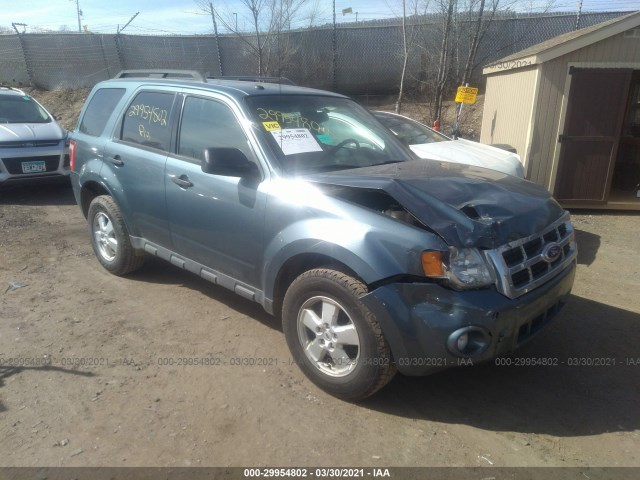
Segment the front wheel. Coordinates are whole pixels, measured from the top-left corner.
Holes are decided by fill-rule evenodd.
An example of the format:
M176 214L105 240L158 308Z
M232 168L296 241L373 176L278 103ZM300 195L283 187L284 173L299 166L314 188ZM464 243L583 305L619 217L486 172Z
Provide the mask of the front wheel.
M358 299L368 291L362 282L338 270L327 268L309 270L298 277L287 290L283 304L283 328L289 348L297 363L308 378L322 389L335 396L349 400L361 400L371 395L388 383L396 372L389 347L374 314Z
M130 242L129 235L121 213L118 207L110 196L102 195L93 199L89 207L87 220L93 248L97 258L103 267L115 275L124 275L140 268L144 261L144 256L137 254Z

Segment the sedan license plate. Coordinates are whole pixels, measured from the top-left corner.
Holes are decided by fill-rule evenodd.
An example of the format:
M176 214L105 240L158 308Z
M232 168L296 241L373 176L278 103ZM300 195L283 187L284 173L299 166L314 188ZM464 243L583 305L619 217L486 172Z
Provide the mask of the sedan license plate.
M22 162L22 171L23 173L46 172L46 166L45 161L30 161L28 162Z

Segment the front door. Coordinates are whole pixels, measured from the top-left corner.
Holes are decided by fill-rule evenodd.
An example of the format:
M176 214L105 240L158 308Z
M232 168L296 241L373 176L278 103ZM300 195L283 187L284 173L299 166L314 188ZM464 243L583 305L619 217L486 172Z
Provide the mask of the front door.
M571 69L571 83L564 130L559 139L561 146L554 194L559 200L574 201L605 202L608 196L631 78L632 70L622 69Z
M179 254L249 285L258 287L262 268L263 234L266 196L255 182L247 182L240 178L203 173L201 166L205 148L215 147L238 148L250 159L255 159L243 129L230 107L221 101L195 96L187 96L184 102L178 139L177 155L172 155L167 159L165 181L167 206L174 249Z

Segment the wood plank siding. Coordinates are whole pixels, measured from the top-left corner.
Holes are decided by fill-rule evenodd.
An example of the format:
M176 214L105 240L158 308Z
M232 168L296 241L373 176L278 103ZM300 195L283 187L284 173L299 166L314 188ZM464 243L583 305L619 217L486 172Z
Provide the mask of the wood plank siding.
M526 169L527 157L527 138L533 111L537 70L537 66L531 66L507 73L503 73L490 76L487 82L480 140L483 144L504 143L513 146L521 157Z
M564 119L561 114L566 107L565 96L568 92L569 82L568 74L570 65L578 65L582 68L640 68L640 37L622 33L569 53L540 65L541 71L538 87L537 107L534 115L529 158L530 165L528 173L530 180L553 189L554 170L558 155L556 151L559 147L558 138L560 124Z

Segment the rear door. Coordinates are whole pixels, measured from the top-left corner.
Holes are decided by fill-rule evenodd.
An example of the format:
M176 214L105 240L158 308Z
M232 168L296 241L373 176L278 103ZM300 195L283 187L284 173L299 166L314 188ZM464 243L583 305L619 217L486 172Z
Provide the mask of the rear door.
M603 202L607 200L619 141L632 70L620 69L572 69L570 90L564 130L559 139L561 146L558 169L554 194L560 200Z
M113 192L119 205L132 221L131 234L142 237L151 242L171 249L171 241L165 200L164 172L167 156L172 144L173 130L172 112L176 94L152 87L148 87L136 93L124 112L114 136L114 141L105 145L103 175L110 185L117 185Z

